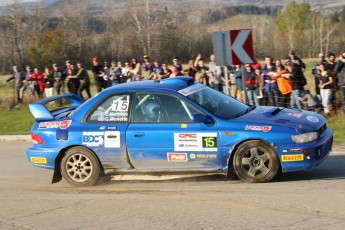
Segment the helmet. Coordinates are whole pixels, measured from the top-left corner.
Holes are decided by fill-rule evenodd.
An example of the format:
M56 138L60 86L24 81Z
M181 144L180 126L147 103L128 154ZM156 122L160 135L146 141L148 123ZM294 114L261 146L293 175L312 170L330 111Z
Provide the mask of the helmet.
M157 101L153 100L149 100L145 103L144 108L144 114L147 120L152 121L158 121L160 112L160 105Z

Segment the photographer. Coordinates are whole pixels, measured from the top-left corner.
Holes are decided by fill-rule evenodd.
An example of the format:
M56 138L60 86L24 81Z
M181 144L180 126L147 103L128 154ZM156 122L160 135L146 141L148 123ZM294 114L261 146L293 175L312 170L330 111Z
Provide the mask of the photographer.
M335 67L335 72L337 73L337 77L339 89L340 95L341 96L340 101L343 112L345 112L345 51L344 49L341 55L340 55L337 63Z

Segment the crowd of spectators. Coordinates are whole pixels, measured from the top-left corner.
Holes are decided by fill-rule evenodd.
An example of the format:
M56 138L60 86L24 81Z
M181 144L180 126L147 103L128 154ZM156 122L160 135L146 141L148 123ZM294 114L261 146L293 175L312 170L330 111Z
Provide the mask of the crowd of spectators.
M199 53L195 60L190 60L184 70L177 56L173 57L170 64L160 62L156 60L152 61L148 55L143 56L143 64L135 57L123 63L119 61L105 61L101 63L97 57L92 58L92 70L97 92L114 85L132 81L138 81L155 79L157 80L184 75L192 77L195 81L232 96L238 100L253 105L279 106L292 108L313 110L318 109L323 111L325 115L332 114L337 105L336 100L336 95L339 91L340 105L345 112L345 49L336 61L336 54L330 53L327 61L324 53L320 52L317 62L311 71L315 80L315 95L311 95L310 90L304 90L307 83L305 75L306 67L303 61L296 54L292 49L283 61L266 55L263 66L258 62L241 65L227 66L226 71L216 64L215 55L210 55L208 62ZM90 78L88 72L80 62L74 64L67 60L64 68L59 68L57 64L53 64L51 68L45 67L43 71L36 67L32 71L30 66L26 66L25 70L21 71L17 66L13 66L13 76L6 81L15 80L15 90L18 103L22 103L24 91L27 91L31 98L39 99L67 92L76 94L82 97L91 97Z

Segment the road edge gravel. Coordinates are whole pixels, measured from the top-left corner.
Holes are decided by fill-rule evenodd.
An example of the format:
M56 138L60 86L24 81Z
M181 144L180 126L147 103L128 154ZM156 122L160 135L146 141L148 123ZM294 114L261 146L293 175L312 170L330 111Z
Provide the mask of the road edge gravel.
M31 135L0 135L0 141L31 141Z

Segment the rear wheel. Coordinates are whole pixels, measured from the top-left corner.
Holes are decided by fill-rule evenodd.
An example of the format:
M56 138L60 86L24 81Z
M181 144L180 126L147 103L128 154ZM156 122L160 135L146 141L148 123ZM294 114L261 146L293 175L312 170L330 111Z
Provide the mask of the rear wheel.
M278 173L280 168L279 158L274 150L268 143L256 140L254 141L250 141L243 144L239 147L235 154L233 162L233 167L238 177L245 181L255 183L264 182L268 182L274 179Z
M98 160L94 154L90 150L83 147L73 147L67 151L61 162L60 169L62 175L66 181L70 184L74 186L91 186L95 184L99 180L101 173L101 169L100 164Z

